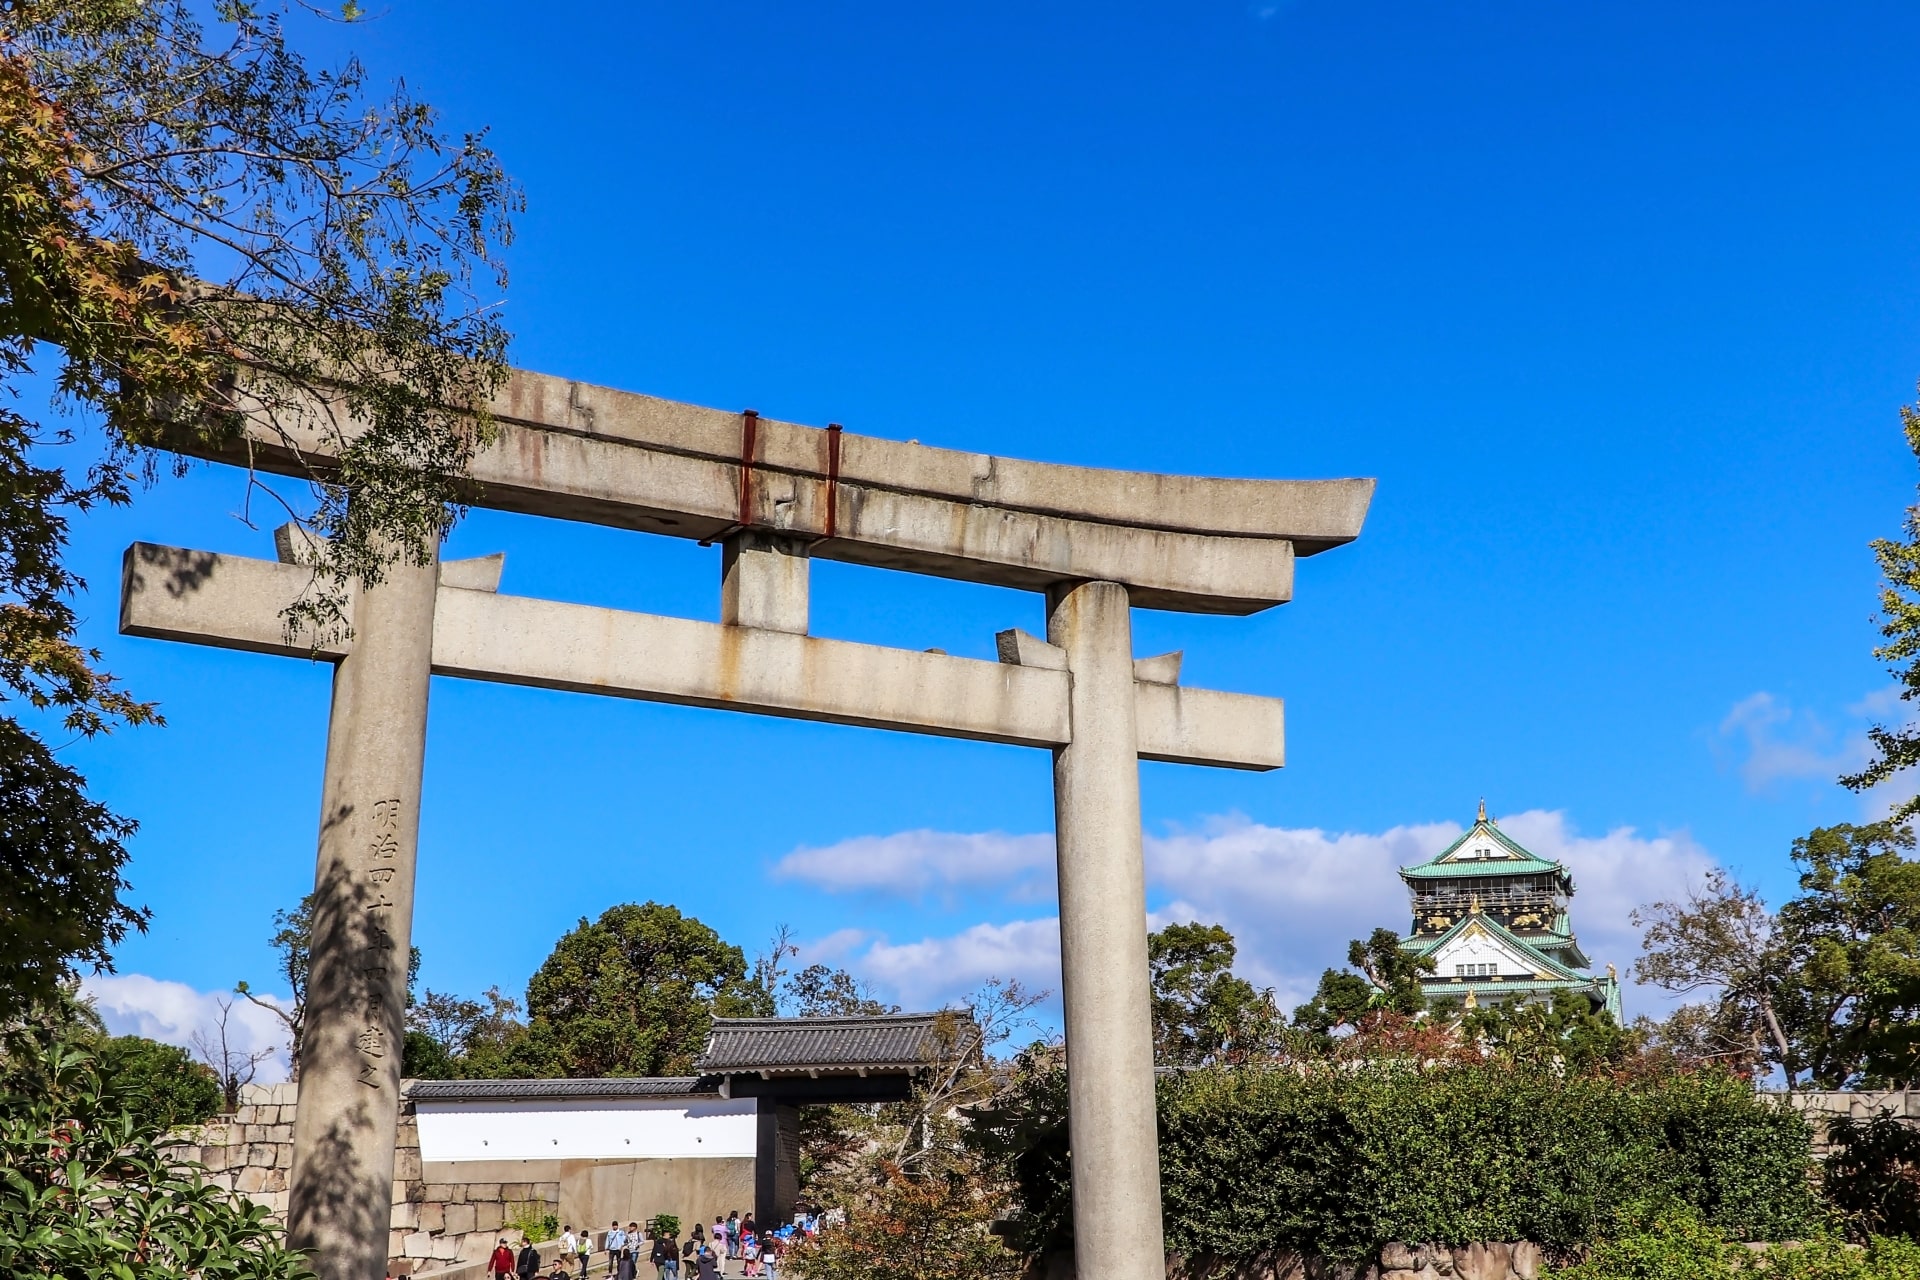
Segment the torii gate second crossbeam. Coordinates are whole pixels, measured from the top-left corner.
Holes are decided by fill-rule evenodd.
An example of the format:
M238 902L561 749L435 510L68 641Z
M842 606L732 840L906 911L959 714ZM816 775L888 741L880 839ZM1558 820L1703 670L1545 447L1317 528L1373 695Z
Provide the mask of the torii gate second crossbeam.
M471 466L473 503L722 542L720 624L499 595L500 557L418 566L397 562L378 586L352 592L352 640L316 644L287 634L285 609L312 581L298 530L282 530L278 562L135 544L125 556L122 632L335 662L289 1215L290 1242L309 1251L321 1280L367 1280L384 1274L429 678L437 674L1034 746L1053 751L1077 1269L1101 1280L1161 1280L1161 1233L1137 759L1256 769L1283 764L1283 718L1279 700L1180 687L1178 655L1133 658L1130 605L1242 614L1290 599L1294 559L1357 537L1373 482L1218 480L1093 470L965 454L730 414L516 371L495 407L501 435ZM1047 595L1047 638L1002 631L996 663L808 637L808 563L815 555L1039 590ZM248 445L254 463L299 470L338 453L340 430L318 412L297 426L256 424Z

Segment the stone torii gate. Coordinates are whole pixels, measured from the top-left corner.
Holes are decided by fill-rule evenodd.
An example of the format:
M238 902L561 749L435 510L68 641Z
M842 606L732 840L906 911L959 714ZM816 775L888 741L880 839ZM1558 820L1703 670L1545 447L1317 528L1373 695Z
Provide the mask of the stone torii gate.
M1053 752L1074 1210L1080 1275L1108 1280L1160 1280L1162 1252L1137 759L1266 770L1284 763L1281 701L1180 686L1178 654L1135 660L1129 607L1246 615L1290 599L1295 560L1356 538L1372 494L1372 480L1274 481L1191 478L1033 463L810 428L515 371L495 403L499 436L470 466L474 505L722 543L720 624L498 594L502 557L393 568L378 586L351 593L352 640L318 644L287 634L284 611L313 580L298 529L281 530L274 562L135 543L124 557L122 632L335 663L316 877L316 903L289 1211L290 1242L310 1251L322 1280L365 1280L384 1275L428 692L434 674L1047 748ZM812 637L808 633L808 566L818 557L1045 592L1048 635L1000 632L997 663ZM257 427L236 460L297 475L338 455L339 428L318 412L294 426Z

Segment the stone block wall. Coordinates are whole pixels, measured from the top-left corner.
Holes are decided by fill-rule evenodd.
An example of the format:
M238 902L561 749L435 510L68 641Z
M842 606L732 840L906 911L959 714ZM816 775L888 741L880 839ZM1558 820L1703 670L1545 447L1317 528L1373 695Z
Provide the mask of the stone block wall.
M397 1272L416 1272L484 1259L502 1235L506 1216L521 1204L542 1204L545 1212L559 1212L559 1181L484 1182L426 1181L411 1106L405 1106L398 1127L389 1252ZM267 1207L277 1220L285 1222L297 1085L248 1086L235 1113L179 1133L174 1150L180 1157L205 1166L207 1180Z
M1920 1090L1893 1090L1889 1091L1811 1091L1772 1095L1779 1101L1804 1113L1812 1125L1814 1132L1813 1143L1815 1154L1824 1157L1830 1148L1826 1140L1826 1118L1836 1116L1846 1116L1863 1121L1883 1112L1913 1124L1920 1124Z

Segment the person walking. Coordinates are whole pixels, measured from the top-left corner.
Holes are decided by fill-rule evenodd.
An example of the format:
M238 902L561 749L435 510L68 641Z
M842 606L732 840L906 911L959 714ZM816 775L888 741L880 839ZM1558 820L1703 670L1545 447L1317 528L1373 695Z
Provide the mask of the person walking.
M625 1231L626 1242L622 1252L618 1280L636 1280L639 1249L641 1238L637 1222L629 1222Z
M535 1280L540 1268L539 1252L531 1240L523 1237L523 1245L518 1255L515 1270L519 1280Z
M716 1256L716 1261L721 1275L725 1275L725 1263L728 1256L728 1248L729 1244L727 1223L720 1215L716 1214L711 1230L711 1247Z
M571 1270L579 1251L579 1241L569 1223L563 1229L560 1252L556 1260L556 1269L564 1271Z
M726 1221L728 1247L726 1255L729 1259L736 1259L741 1258L740 1216L737 1210L730 1212Z
M497 1280L513 1275L515 1263L514 1255L505 1238L501 1237L490 1257L488 1266L489 1274Z
M610 1277L615 1275L619 1267L620 1255L626 1244L625 1233L616 1219L610 1225L604 1245L608 1255L608 1273Z
M656 1280L677 1280L679 1268L679 1256L677 1247L672 1237L656 1233L649 1258L655 1266L657 1273Z

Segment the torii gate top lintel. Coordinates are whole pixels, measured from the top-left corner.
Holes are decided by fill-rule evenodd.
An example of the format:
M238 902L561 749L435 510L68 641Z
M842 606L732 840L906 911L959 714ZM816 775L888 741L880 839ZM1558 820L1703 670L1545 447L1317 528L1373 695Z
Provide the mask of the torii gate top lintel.
M1373 479L1289 481L1164 475L1010 459L807 426L514 370L491 406L500 434L470 467L473 505L711 541L749 527L806 541L811 556L1035 590L1077 581L1108 580L1127 585L1134 606L1206 613L1249 614L1291 598L1293 561L1357 538L1373 493ZM277 415L227 458L302 476L334 455L350 425L330 406L327 411Z

